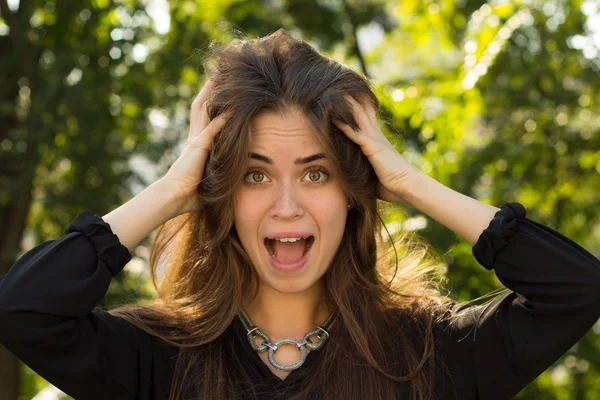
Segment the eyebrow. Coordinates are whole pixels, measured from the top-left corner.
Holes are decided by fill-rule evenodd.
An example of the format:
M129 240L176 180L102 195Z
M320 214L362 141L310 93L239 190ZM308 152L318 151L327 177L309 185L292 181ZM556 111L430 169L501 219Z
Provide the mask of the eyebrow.
M324 153L318 153L313 155L302 158L304 157L297 158L294 162L294 164L306 164L319 159L328 158ZM274 164L273 160L266 156L260 154L254 153L250 153L248 158L250 158L265 162L269 164Z

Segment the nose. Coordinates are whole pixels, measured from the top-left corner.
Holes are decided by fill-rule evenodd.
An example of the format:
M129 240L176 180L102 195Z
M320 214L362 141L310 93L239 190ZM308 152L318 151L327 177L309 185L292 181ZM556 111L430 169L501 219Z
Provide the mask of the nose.
M281 185L277 192L275 201L273 205L271 213L272 217L282 219L291 219L303 216L303 208L298 200L299 196L296 192L296 188L291 183L287 182Z

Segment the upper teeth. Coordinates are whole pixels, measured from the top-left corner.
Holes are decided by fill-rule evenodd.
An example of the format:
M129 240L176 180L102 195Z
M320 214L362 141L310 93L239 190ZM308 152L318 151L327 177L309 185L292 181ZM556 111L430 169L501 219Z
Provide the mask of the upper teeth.
M297 238L280 238L274 239L272 240L277 240L283 242L295 242L299 240L300 240L304 239L299 237Z

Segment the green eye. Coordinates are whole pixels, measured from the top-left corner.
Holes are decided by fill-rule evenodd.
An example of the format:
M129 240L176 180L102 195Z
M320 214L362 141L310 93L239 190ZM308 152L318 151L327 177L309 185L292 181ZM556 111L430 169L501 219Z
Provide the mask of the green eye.
M313 182L317 183L317 181L311 179L311 175L313 174L317 174L317 179L319 178L319 174L322 174L327 177L329 175L323 171L316 169L314 169L307 172L308 177L309 175L309 179L312 183Z
M264 174L262 172L258 171L254 171L250 173L246 176L251 176L253 179L256 175L260 175L263 176L263 180L264 178ZM251 182L254 183L261 183L262 181L261 179L261 182Z
M314 167L306 172L305 176L309 176L309 182L316 184L321 184L327 182L329 177L329 173L325 169L321 167ZM245 177L246 182L252 185L259 185L264 183L264 178L257 182L255 179L257 175L264 177L266 174L262 170L258 169L252 169L248 171ZM325 178L321 180L313 180L315 172L317 174L322 174ZM318 175L316 175L316 179L319 179Z

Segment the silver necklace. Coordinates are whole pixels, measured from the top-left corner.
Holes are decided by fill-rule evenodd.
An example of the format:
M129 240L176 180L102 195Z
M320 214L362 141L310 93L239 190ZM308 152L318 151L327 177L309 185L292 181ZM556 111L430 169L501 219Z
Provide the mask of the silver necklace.
M300 367L305 361L308 353L306 349L317 350L321 348L329 337L328 329L330 329L333 321L334 313L331 313L327 319L322 325L318 325L315 329L305 334L301 342L294 338L287 337L279 339L274 342L264 333L255 327L245 312L242 310L238 313L247 333L246 336L252 348L257 352L263 352L268 350L268 360L273 367L281 371L291 371ZM274 354L277 350L279 346L285 344L293 344L301 352L300 359L291 364L283 365L277 362L274 358ZM258 336L264 340L260 345L256 345L254 340ZM309 338L314 335L318 336L318 341L314 343Z

